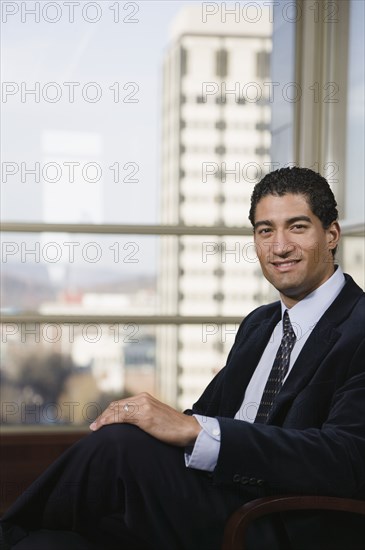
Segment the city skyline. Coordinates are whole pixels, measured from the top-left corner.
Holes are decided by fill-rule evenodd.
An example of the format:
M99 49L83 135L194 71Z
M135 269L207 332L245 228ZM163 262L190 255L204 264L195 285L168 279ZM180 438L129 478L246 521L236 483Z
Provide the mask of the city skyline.
M6 77L3 128L9 138L3 147L4 158L2 188L4 221L26 222L151 224L160 222L175 225L247 226L248 199L255 180L271 167L270 146L271 93L282 94L276 118L280 130L280 106L293 111L293 102L284 100L292 78L280 79L278 90L270 86L268 44L256 42L260 23L246 24L247 36L243 37L243 20L224 23L204 26L200 2L165 3L169 7L155 28L151 23L157 17L149 4L131 2L129 12L103 11L99 27L85 20L74 28L63 52L62 48L67 22L63 20L52 35L45 21L34 23L7 21L5 40L13 28L24 31L20 39L29 41L29 53L15 42L16 32L8 43ZM129 315L214 316L218 323L230 315L240 317L270 296L253 254L251 236L164 236L6 233L3 292L9 291L4 313L36 312L47 315L89 315ZM202 327L174 324L156 330L166 338L156 349L170 348L163 368L158 354L159 380L155 388L163 388L163 399L186 407L222 364L234 336L235 327L214 326ZM353 124L358 107L358 73L350 71L352 84L349 124ZM361 267L361 240L351 240L347 261L359 272ZM162 60L171 54L173 77L165 90L162 81ZM110 25L110 17L122 19L142 18L119 28ZM276 133L275 144L284 160L291 157ZM213 10L226 4L207 3ZM294 71L294 57L285 67ZM196 4L196 15L186 8ZM288 126L294 124L291 111ZM37 40L30 39L37 30Z

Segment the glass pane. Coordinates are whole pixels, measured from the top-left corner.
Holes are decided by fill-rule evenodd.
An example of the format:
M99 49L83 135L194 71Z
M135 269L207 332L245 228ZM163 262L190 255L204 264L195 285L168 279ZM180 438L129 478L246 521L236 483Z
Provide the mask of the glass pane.
M365 42L364 36L365 2L354 0L350 2L349 56L348 73L347 131L346 173L346 185L345 218L355 221L362 221L365 217L365 193L364 189L365 171L364 157L365 143L365 67L364 60Z
M229 350L233 343L238 325L209 323L191 325L154 327L132 323L107 325L94 323L82 324L60 323L2 323L1 330L2 423L5 427L32 425L44 426L61 425L77 427L88 424L113 400L134 395L142 391L146 391L182 410L191 407L215 374L223 367Z
M341 243L341 247L343 251L343 256L344 271L350 274L361 288L365 289L365 246L364 237L358 236L349 236L347 237L342 237Z
M51 2L17 2L4 4L2 31L2 59L3 101L1 105L2 117L2 144L3 176L2 181L3 219L18 221L41 221L107 223L152 223L156 221L158 200L160 90L162 73L161 66L172 20L187 2L82 2L77 3Z
M35 312L43 314L67 315L80 314L131 314L152 314L157 312L156 284L158 241L157 237L132 235L122 236L114 235L42 234L7 233L2 235L2 309L8 313Z
M209 163L219 176L225 163L228 171L237 170L241 192L247 179L251 182L248 165L253 164L262 172L268 170L270 140L270 111L268 71L271 45L271 8L257 3L235 3L233 9L225 4L175 1L112 2L35 2L5 3L2 30L2 76L3 80L2 127L3 144L2 211L4 220L74 223L155 223L159 218L168 223L178 223L179 187L188 161L188 178L194 173L193 184L202 181L202 162ZM192 126L202 123L201 131L195 132L202 156L196 157L196 139L183 135L183 125ZM213 224L227 221L227 216L207 201L205 211L212 209ZM210 179L205 185L213 199L217 194ZM216 73L216 55L219 51L220 77ZM216 124L227 124L224 132ZM218 194L224 196L224 189L218 189ZM197 223L187 216L188 223Z
M295 3L285 4L273 2L273 44L271 64L271 80L274 84L272 90L273 97L272 106L272 121L271 128L272 132L271 157L273 164L273 169L281 167L294 160L294 114L295 102L291 100L295 95L295 34L296 26L294 22L296 18Z
M48 425L57 424L77 426L89 423L103 410L111 400L129 396L143 390L154 394L156 385L155 351L156 345L155 327L132 325L75 324L41 324L37 323L17 324L3 323L2 328L2 357L1 368L2 390L2 421L4 426L23 425Z
M193 237L182 237L181 242L181 248L179 258L180 271L179 284L179 313L183 315L198 315L202 313L212 315L236 315L240 317L247 313L256 305L263 302L268 295L268 284L261 273L252 238L246 237L226 237L222 238L206 237L199 238Z
M230 324L204 323L200 325L183 325L178 328L177 335L178 346L177 363L178 367L177 376L177 406L179 410L184 410L191 407L195 402L216 373L225 365L226 359L235 337L239 324ZM162 361L160 367L162 373L163 365Z
M12 314L36 312L47 315L86 315L150 315L161 314L242 316L268 297L268 284L261 274L252 239L248 237L228 237L200 236L168 237L125 235L37 234L5 233L2 240L2 271L1 276L2 312Z
M4 221L76 223L166 223L246 225L250 192L254 184L269 168L271 106L269 78L272 8L258 3L235 3L233 9L224 3L214 4L213 15L207 2L139 2L45 3L7 3L2 31L4 96L2 107L3 157L2 174L2 208ZM260 272L250 239L238 237L165 237L125 235L27 234L3 234L2 305L6 313L36 313L72 316L76 314L239 316L268 299L268 286ZM104 404L114 393L149 388L176 406L190 406L217 368L221 367L235 330L214 325L202 326L160 326L152 334L147 326L136 344L123 341L136 324L122 326L123 342L114 342L114 331L103 324L100 342L88 342L84 325L61 325L56 324L35 327L35 343L29 326L23 343L21 325L8 326L4 343L5 407L8 417L20 421L22 402L36 409L28 415L42 415L46 404L72 401L76 386L86 390L82 402ZM145 380L140 369L132 385L129 368L151 354L153 338L156 342L154 379L148 369ZM57 422L73 422L63 411ZM84 421L81 405L77 410L77 422ZM221 52L217 80L216 51ZM43 424L54 422L47 411ZM96 370L105 363L106 373ZM42 388L33 378L46 382ZM56 382L65 394L57 393Z

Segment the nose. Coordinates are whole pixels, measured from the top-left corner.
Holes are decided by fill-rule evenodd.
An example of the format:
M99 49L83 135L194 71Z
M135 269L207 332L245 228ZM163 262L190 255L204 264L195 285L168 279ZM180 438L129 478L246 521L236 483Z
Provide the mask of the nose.
M272 242L268 243L270 251L269 254L270 260L278 257L283 258L289 257L293 259L298 259L301 255L301 250L299 245L292 240L287 236L286 232L282 231L280 232L278 231L275 236Z
M285 257L293 254L297 255L298 245L292 242L279 241L275 243L273 243L273 249L272 253L278 256Z

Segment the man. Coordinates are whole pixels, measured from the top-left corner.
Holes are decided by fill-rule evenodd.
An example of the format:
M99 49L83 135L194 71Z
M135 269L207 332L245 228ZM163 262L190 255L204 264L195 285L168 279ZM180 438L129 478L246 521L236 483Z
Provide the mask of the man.
M268 174L254 189L249 217L254 229L254 240L263 274L279 292L281 301L255 309L241 324L225 367L216 376L190 411L178 412L147 394L112 403L90 427L93 432L65 453L12 507L4 517L5 539L17 550L65 547L69 530L82 534L84 541L74 535L74 548L188 550L219 550L226 518L241 504L256 497L278 493L298 493L365 498L365 426L364 417L365 389L364 355L365 295L357 285L335 265L334 256L340 237L335 199L325 179L307 168L284 168ZM358 518L339 515L292 513L258 521L252 527L248 537L248 548L255 550L337 548L351 550L363 548L363 530ZM327 547L321 539L330 536Z

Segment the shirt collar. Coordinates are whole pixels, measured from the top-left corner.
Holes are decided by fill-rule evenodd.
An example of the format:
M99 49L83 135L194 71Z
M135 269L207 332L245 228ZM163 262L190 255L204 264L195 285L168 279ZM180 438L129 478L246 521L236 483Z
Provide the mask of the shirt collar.
M342 289L345 283L345 278L341 267L338 266L333 275L320 286L301 300L294 306L288 310L290 320L298 340L305 334L313 329L315 325L338 295ZM287 308L281 300L282 317Z

